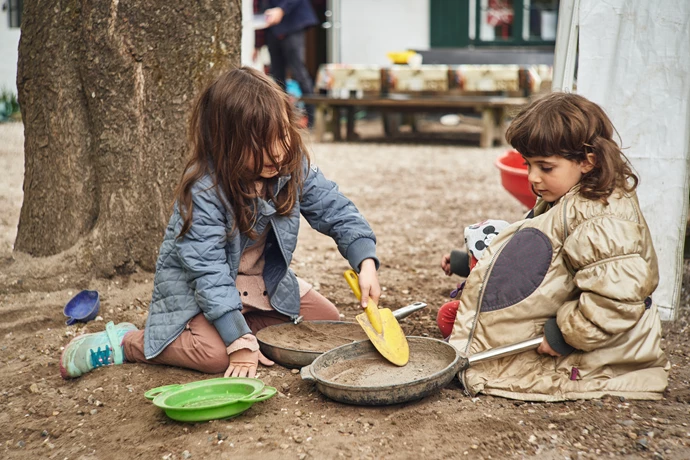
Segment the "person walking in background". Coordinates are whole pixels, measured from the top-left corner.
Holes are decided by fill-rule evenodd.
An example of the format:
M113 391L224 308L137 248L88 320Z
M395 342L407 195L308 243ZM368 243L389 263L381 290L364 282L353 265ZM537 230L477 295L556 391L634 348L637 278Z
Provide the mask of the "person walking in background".
M266 20L267 28L263 30L257 30L255 40L255 56L264 44L268 47L271 62L270 73L280 86L285 90L286 72L289 67L293 79L299 84L302 94L306 96L313 93L313 83L304 62L305 44L305 29L317 24L318 20L309 0L254 0L255 12L263 12ZM313 121L313 107L308 105L306 108L309 127Z

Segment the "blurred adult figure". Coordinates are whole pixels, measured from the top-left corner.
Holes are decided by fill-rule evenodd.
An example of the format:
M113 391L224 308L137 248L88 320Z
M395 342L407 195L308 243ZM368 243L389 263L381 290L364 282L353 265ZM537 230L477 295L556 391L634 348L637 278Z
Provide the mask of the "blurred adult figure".
M255 12L263 12L266 20L267 29L257 31L255 43L255 54L265 44L269 51L271 61L270 72L272 76L283 89L285 89L286 71L290 69L292 78L298 83L303 95L309 95L313 93L313 83L304 62L305 46L305 29L317 24L318 20L309 0L255 0ZM307 114L310 127L313 120L313 107L307 106Z

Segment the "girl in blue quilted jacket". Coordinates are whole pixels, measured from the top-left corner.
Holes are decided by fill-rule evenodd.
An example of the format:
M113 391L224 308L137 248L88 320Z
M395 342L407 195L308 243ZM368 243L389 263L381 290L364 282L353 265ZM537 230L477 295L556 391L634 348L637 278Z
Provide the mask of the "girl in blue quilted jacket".
M156 267L152 297L145 329L139 331L130 323L108 324L105 331L77 337L66 346L61 361L61 374L64 378L77 377L97 367L129 361L171 365L230 376L255 376L257 363L274 364L260 353L255 334L260 328L302 317L306 320L338 320L340 315L334 305L293 273L289 267L296 247L301 215L316 230L333 238L340 252L358 273L364 307L370 297L377 302L380 294L374 232L352 202L310 162L298 129L298 119L286 94L268 77L250 68L238 68L223 74L200 94L191 117L191 155L176 191L174 210L166 230Z

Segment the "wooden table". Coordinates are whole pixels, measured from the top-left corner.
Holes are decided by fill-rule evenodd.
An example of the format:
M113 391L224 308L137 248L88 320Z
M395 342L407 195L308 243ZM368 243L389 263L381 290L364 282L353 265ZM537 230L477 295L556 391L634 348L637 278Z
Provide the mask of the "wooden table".
M480 146L484 148L492 146L496 140L501 144L505 143L504 136L509 113L527 104L530 99L523 97L499 96L428 96L398 95L343 99L313 95L300 99L306 104L314 105L314 126L313 131L316 142L321 142L327 129L326 117L331 112L331 122L330 127L335 141L341 140L340 111L344 108L347 112L347 124L346 139L350 141L355 140L354 125L354 115L356 107L380 112L384 115L392 113L467 113L468 111L481 114L481 125Z

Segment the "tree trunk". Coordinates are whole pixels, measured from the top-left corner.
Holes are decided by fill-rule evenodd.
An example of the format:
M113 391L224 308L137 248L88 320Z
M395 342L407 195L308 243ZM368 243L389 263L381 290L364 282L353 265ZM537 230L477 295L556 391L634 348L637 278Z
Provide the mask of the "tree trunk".
M196 93L216 75L239 63L241 28L241 0L174 2L163 0L98 1L94 0L32 1L25 1L19 53L17 84L25 131L25 166L24 197L15 249L38 258L66 253L75 269L99 275L129 272L138 266L153 271L163 232L171 211L172 192L180 176L188 150L186 140L188 116Z

